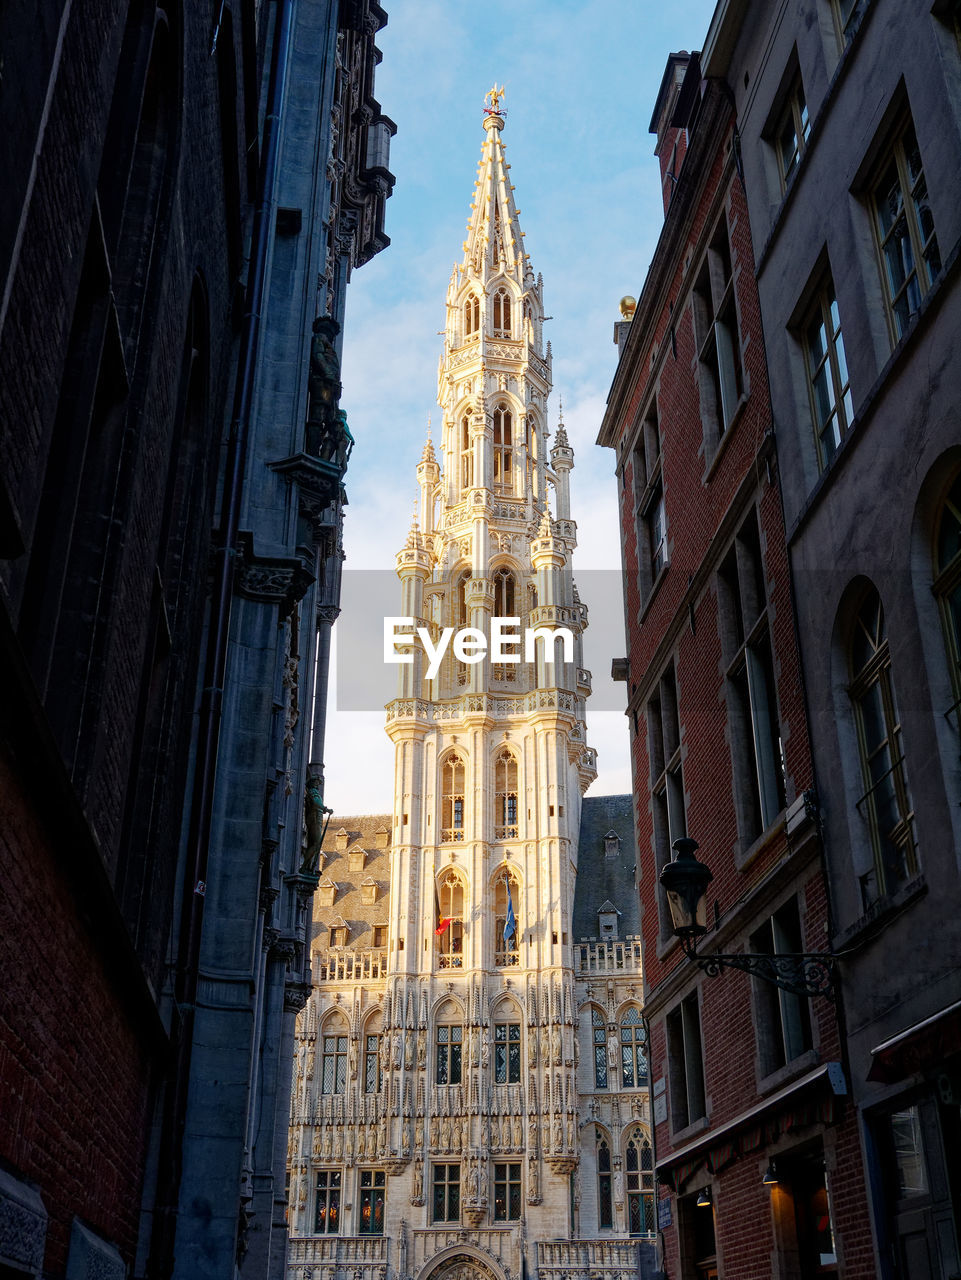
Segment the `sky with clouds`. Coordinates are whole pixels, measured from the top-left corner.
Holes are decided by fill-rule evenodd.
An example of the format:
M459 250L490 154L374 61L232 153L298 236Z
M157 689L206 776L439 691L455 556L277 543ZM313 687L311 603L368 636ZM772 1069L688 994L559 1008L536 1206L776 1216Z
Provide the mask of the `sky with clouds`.
M436 391L447 284L463 242L482 141L483 97L494 82L506 88L507 119L502 136L532 267L542 273L554 378L548 425L556 427L559 398L576 459L570 487L579 540L574 565L579 588L592 613L585 647L599 701L623 707L625 686L606 687L611 658L624 654L623 620L608 585L620 567L613 454L595 444L615 366L613 329L622 295L639 295L663 219L658 170L648 123L669 52L702 46L715 0L629 0L621 5L585 0L388 0L389 25L376 38L384 58L376 73L375 95L398 128L389 159L397 184L385 212L391 246L353 275L347 297L342 398L356 443L349 466L344 537L348 580L357 570L389 570L406 537L418 491L415 474L429 415L437 422ZM326 744L326 801L340 814L389 811L392 804L393 749L383 729L383 711L337 711L335 651ZM589 739L598 751L598 776L590 795L630 791L627 722L621 710L589 711Z

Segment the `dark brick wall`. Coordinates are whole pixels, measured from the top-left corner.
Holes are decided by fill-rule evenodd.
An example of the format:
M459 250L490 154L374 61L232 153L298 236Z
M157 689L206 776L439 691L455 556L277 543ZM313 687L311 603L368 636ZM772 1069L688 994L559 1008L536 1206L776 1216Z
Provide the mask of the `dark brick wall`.
M136 1246L146 1135L165 1049L158 1012L180 893L177 870L207 597L206 572L233 354L238 227L250 208L244 131L222 128L222 109L256 121L257 61L255 36L238 17L216 58L208 49L216 5L97 0L73 6L58 49L62 4L48 0L38 6L13 3L0 14L4 64L0 95L0 160L9 179L2 224L0 343L0 508L8 501L20 535L0 548L0 616L11 677L22 680L23 707L4 707L0 801L0 1157L37 1186L51 1216L45 1268L61 1275L73 1215L116 1244L130 1263ZM135 148L141 105L160 81L168 99L156 185L139 181ZM80 815L76 832L47 820L62 805ZM45 100L49 108L35 173L29 176ZM237 94L221 98L220 81L234 66ZM159 48L159 21L166 54L148 74L150 50ZM47 776L59 781L47 791L23 783ZM141 132L141 169L154 154ZM15 259L7 250L17 226L22 230ZM237 154L223 157L223 136Z

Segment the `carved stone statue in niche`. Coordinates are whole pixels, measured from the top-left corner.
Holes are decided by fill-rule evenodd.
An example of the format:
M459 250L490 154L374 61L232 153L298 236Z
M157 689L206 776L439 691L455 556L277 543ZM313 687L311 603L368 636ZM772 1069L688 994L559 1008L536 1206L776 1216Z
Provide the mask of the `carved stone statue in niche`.
M528 1032L528 1054L529 1066L535 1066L537 1059L537 1038L535 1029L531 1027Z
M338 323L332 316L318 316L313 325L308 382L309 402L306 435L306 451L313 456L330 461L339 461L338 455L346 442L341 440L342 431L346 429L346 420L341 421L339 402L342 391L339 360L333 341L341 329Z
M408 1070L412 1069L414 1060L414 1045L413 1032L407 1031L405 1039L404 1066Z
M439 1121L436 1116L431 1119L430 1126L430 1143L432 1149L438 1149L440 1144L439 1132Z
M445 1116L442 1120L441 1125L441 1145L443 1150L448 1151L451 1149L451 1141L452 1135L450 1118Z
M323 834L323 821L325 810L321 779L317 775L308 774L305 784L304 806L305 844L300 870L301 874L312 875L317 874Z
M555 1026L552 1033L553 1060L555 1065L560 1065L562 1058L561 1034L559 1028Z
M415 1147L418 1151L423 1149L424 1141L424 1120L422 1115L417 1115L415 1123L415 1130L414 1137Z
M426 1064L426 1031L422 1029L418 1032L417 1043L417 1064L419 1068L424 1068Z

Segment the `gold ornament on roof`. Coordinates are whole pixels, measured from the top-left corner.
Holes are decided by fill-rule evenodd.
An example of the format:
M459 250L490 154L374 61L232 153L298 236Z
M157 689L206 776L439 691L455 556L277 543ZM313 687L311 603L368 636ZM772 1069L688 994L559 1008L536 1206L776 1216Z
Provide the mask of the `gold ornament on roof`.
M485 96L485 113L491 115L502 115L503 113L500 109L500 104L504 97L505 92L503 84L499 88L495 83Z

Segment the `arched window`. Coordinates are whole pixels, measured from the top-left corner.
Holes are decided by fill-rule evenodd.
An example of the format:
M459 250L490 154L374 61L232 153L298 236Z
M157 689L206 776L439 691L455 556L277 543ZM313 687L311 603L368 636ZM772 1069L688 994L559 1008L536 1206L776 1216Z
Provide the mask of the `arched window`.
M599 1009L592 1007L591 1013L595 1087L599 1089L606 1089L608 1084L607 1032L604 1018Z
M653 1155L650 1143L643 1135L640 1129L634 1129L629 1136L625 1155L627 1192L628 1228L631 1236L654 1233L654 1188Z
M623 1088L633 1088L647 1083L646 1035L639 1010L632 1007L626 1011L620 1022L621 1071Z
M462 1073L463 1026L458 1011L453 1003L449 1001L439 1010L435 1034L434 1077L436 1085L452 1085L461 1083Z
M961 473L959 473L945 499L939 515L935 546L934 583L933 588L939 604L954 698L953 710L956 722L961 728Z
M613 1224L612 1180L612 1168L610 1148L602 1132L596 1131L598 1144L597 1153L598 1187L598 1228L612 1228Z
M508 750L504 749L497 756L495 762L495 839L516 839L518 827L518 775L516 757Z
M454 751L445 760L442 766L442 838L444 842L460 841L464 840L465 816L465 766L463 758Z
M328 1020L323 1029L322 1040L322 1057L321 1090L323 1095L343 1094L346 1090L348 1042L348 1029L344 1019L338 1016Z
M363 1081L363 1089L365 1093L370 1094L379 1092L381 1085L381 1067L380 1052L381 1048L380 1015L373 1016L366 1026L364 1036Z
M494 946L495 964L499 967L515 966L519 963L520 905L518 881L512 872L505 870L497 874L494 889L494 927L495 931Z
M527 491L536 494L537 441L537 429L535 420L528 419L526 430L526 440L527 450L526 473Z
M493 575L494 589L494 615L501 618L514 616L515 602L515 581L513 573L506 567L496 569Z
M466 299L464 305L464 329L466 338L472 338L477 336L480 326L480 304L477 295L472 293Z
M467 585L470 579L471 575L469 570L465 570L459 576L456 582L455 597L453 604L453 625L458 628L463 628L469 625L469 612L467 602Z
M511 311L511 300L509 292L503 288L499 288L495 293L493 299L493 331L495 337L509 338L512 332Z
M913 810L908 789L899 716L892 678L890 657L882 601L873 587L864 598L855 620L849 651L851 683L849 691L855 714L862 779L864 790L856 806L868 823L875 865L860 876L860 886L865 909L882 896L891 893L917 872L917 864Z
M464 492L473 486L473 446L471 438L469 417L465 415L462 419L460 437L461 481L461 487Z
M439 917L435 926L435 933L438 939L438 962L440 968L462 968L463 962L464 886L455 872L449 872L440 879L437 889L437 913Z
M496 494L513 494L513 423L511 411L506 406L498 406L493 413L493 489Z
M517 1009L508 1001L498 1007L492 1019L493 1031L493 1063L495 1084L517 1084L521 1082L521 1022Z

